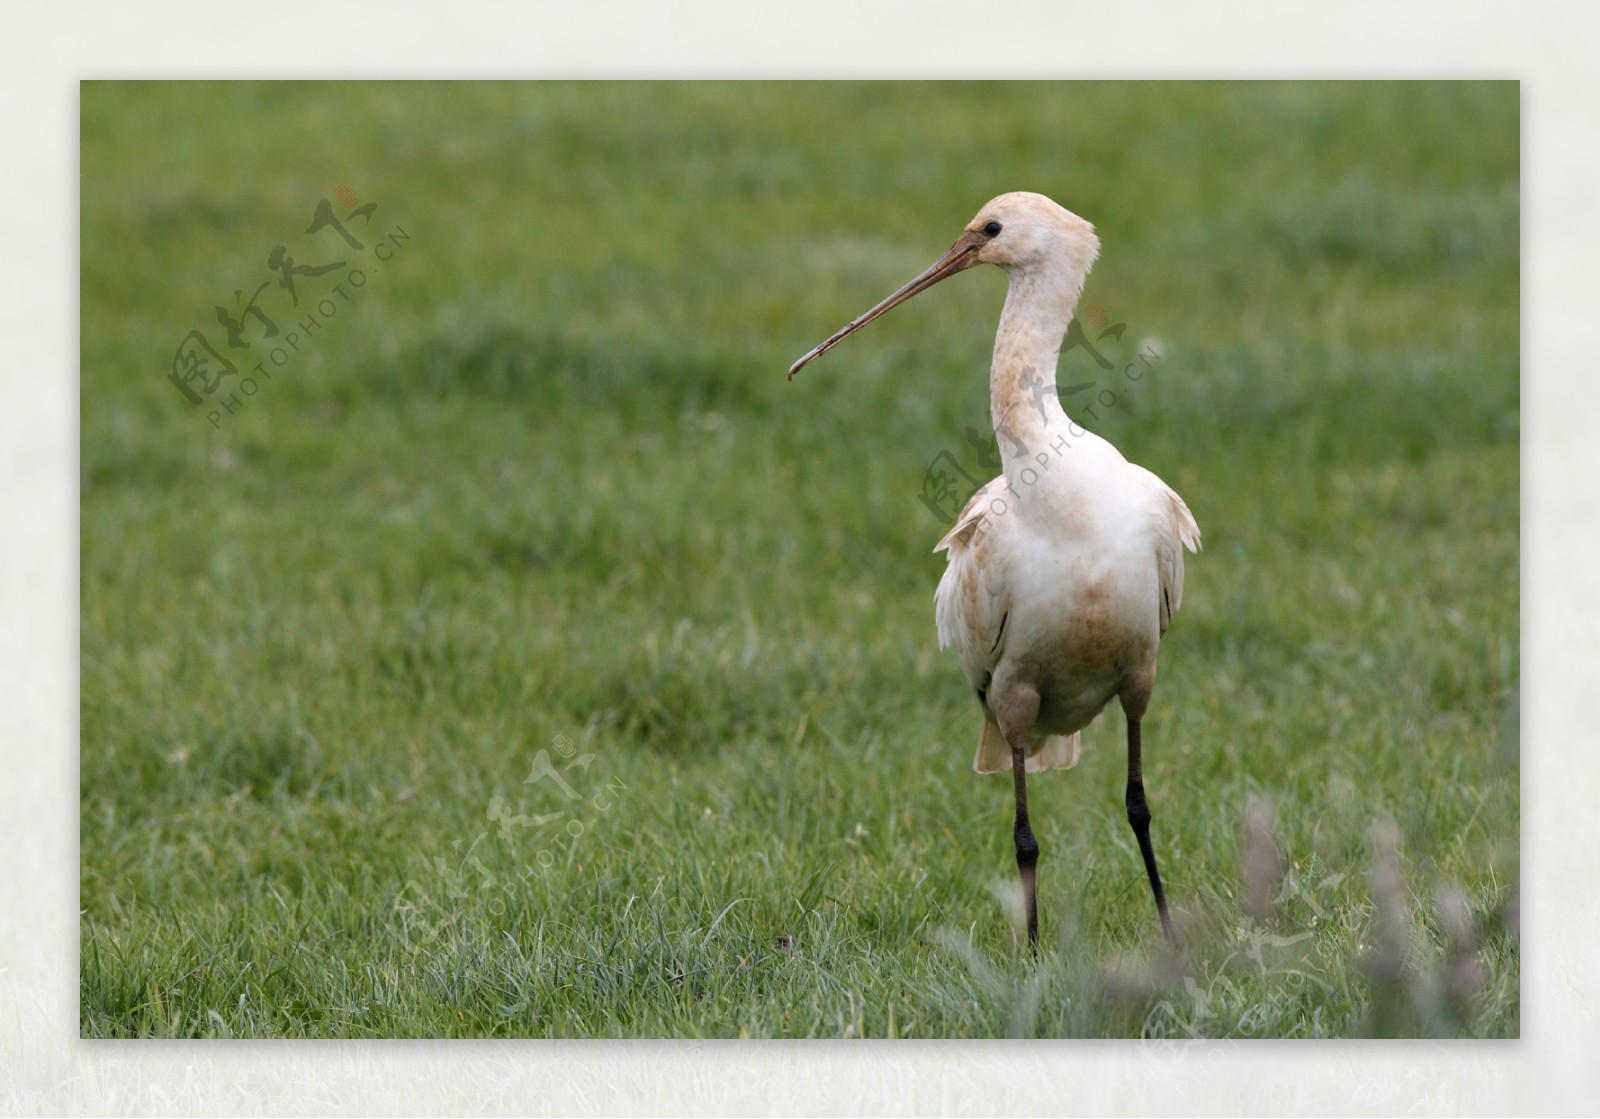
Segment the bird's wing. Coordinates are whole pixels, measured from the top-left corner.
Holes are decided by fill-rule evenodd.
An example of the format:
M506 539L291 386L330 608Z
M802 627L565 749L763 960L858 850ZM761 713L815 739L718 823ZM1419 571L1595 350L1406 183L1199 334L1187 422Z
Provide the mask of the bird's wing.
M1004 490L1003 476L978 490L934 551L948 550L948 564L934 597L940 648L956 646L964 674L973 688L984 693L1004 652L1011 597L1005 584L1005 552L1016 543L1017 517L993 512L991 498ZM1039 736L1029 745L1026 771L1073 768L1081 753L1081 737L1076 733L1063 736ZM986 706L984 724L973 766L978 773L1012 772L1012 751Z
M948 551L947 567L935 593L935 610L940 649L955 646L965 675L973 688L986 691L994 667L1000 658L1009 602L1002 565L991 558L1006 546L1015 518L990 513L990 498L1004 487L1004 477L991 481L974 494L950 531L940 540L934 551Z
M1183 549L1199 552L1201 533L1195 518L1181 497L1155 474L1134 464L1129 464L1137 474L1150 497L1151 522L1156 542L1156 556L1162 596L1160 607L1160 631L1163 636L1181 605L1184 581Z

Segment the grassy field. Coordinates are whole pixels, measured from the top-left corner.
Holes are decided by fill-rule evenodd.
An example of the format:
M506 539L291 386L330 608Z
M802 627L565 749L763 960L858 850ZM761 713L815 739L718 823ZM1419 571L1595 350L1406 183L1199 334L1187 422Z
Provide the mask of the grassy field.
M81 1028L83 1036L1317 1036L1518 1034L1519 101L1516 85L93 85L82 87ZM1097 344L1118 366L1153 344L1162 360L1135 386L1072 350L1059 369L1069 410L1183 493L1205 532L1144 730L1153 833L1186 948L1166 958L1123 802L1123 718L1111 709L1087 733L1081 766L1031 782L1045 947L1038 959L1016 954L1004 887L1013 880L1010 783L970 772L980 714L932 626L941 518L922 502L924 473L942 452L983 476L987 363L1005 278L992 268L957 277L873 326L788 384L790 361L936 258L987 197L1038 189L1096 223L1105 247L1084 297L1126 330ZM237 367L195 405L166 374L192 330ZM216 306L241 323L232 349Z

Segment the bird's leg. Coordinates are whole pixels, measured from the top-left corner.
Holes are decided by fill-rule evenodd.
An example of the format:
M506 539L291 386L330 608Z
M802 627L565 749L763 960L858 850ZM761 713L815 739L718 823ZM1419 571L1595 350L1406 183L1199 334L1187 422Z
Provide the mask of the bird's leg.
M1016 804L1015 811L1014 838L1020 881L1027 913L1028 938L1031 947L1037 952L1038 926L1036 895L1036 868L1039 856L1039 846L1029 824L1026 791L1025 752L1023 744L1012 745L1012 754Z
M1140 720L1129 718L1128 723L1128 779L1125 802L1128 819L1135 833L1152 888L1163 932L1170 945L1174 940L1171 922L1163 891L1149 832L1151 815L1145 798L1142 777Z
M1011 751L1011 774L1016 782L1016 827L1012 833L1016 842L1016 868L1022 880L1022 903L1027 905L1027 943L1038 952L1038 902L1034 894L1035 869L1038 865L1038 840L1034 838L1034 829L1027 827L1027 743L1034 733L1034 723L1038 718L1038 693L1033 686L1013 681L1001 688L989 688L990 708Z
M1038 865L1038 841L1027 824L1027 744L1034 734L1034 725L1038 718L1038 688L1012 681L1004 687L989 689L990 708L1011 751L1011 774L1016 782L1016 827L1012 830L1016 845L1016 868L1022 880L1022 903L1027 905L1027 944L1038 953L1038 902L1034 894L1035 869Z
M1012 752L1015 795L1015 812L1014 837L1020 881L1027 913L1029 944L1037 951L1038 929L1036 894L1036 868L1039 856L1039 846L1030 826L1027 807L1025 753L1038 715L1039 699L1037 691L1030 686L1013 683L998 693L991 691L993 710L998 724Z

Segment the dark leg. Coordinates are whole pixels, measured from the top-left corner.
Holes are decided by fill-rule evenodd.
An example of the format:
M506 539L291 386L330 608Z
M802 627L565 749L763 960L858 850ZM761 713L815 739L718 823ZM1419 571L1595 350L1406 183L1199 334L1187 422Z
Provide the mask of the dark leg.
M1125 801L1128 819L1135 833L1151 885L1163 931L1169 944L1173 942L1173 932L1149 833L1151 815L1146 801L1142 780L1140 721L1128 719L1128 779Z
M1024 749L1013 745L1012 750L1016 805L1014 836L1019 873L1027 914L1028 935L1031 948L1037 951L1038 927L1036 896L1036 867L1039 856L1039 847L1029 825L1027 806Z

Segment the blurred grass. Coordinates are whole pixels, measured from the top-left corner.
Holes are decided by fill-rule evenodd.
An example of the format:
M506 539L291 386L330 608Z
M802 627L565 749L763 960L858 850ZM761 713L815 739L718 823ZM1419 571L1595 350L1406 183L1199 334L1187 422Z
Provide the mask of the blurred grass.
M1328 1036L1383 1032L1517 1034L1517 742L1501 732L1518 687L1518 88L1512 84L126 84L82 86L81 1028L85 1036L878 1035ZM1008 789L969 772L978 714L931 625L940 524L918 500L924 470L943 449L977 470L962 431L984 423L986 365L1004 277L982 269L906 306L788 384L792 359L931 261L986 198L1009 189L1039 189L1095 222L1106 247L1084 295L1129 329L1108 354L1159 339L1162 363L1088 424L1182 491L1205 530L1146 728L1146 773L1164 876L1197 931L1183 967L1120 982L1154 947L1154 910L1121 805L1121 717L1103 716L1076 772L1033 782L1046 956L1017 962L994 885L1012 877ZM275 244L309 264L358 256L369 278L236 413L212 424L165 379L177 343L262 282ZM1408 893L1405 1014L1374 1002L1370 827L1392 818ZM1287 873L1265 926L1239 916L1241 817L1251 794L1271 802ZM1458 889L1481 936L1481 980L1463 1001L1439 993L1452 948L1438 900ZM377 205L359 255L306 225L340 183ZM273 287L259 300L287 331L307 313ZM578 796L528 776L542 749ZM332 277L301 278L302 308L331 295ZM380 264L371 246L396 228L410 235ZM1100 375L1073 352L1063 382Z

